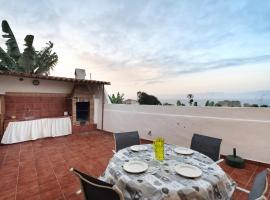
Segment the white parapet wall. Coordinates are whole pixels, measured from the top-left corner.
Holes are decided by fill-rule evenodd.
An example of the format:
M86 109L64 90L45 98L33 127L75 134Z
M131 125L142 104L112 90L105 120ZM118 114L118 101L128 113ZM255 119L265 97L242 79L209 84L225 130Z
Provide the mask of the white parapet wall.
M164 137L166 142L183 146L189 147L193 133L198 133L210 136L217 137L222 139L221 153L224 155L231 154L234 147L237 148L238 155L248 159L266 163L270 163L270 108L237 108L215 107L188 107L166 106L131 105L105 104L104 117L104 130L112 132L121 132L138 130L141 138L151 140L157 137Z

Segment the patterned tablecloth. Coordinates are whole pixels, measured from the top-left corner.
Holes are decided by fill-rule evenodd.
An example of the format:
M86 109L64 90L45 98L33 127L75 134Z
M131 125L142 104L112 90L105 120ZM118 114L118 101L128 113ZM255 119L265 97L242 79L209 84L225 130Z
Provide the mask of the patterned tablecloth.
M134 152L128 148L122 150L116 153L111 160L104 174L100 179L116 185L123 193L126 200L196 200L205 200L230 199L235 189L235 183L227 176L223 170L208 157L196 151L192 155L186 156L175 153L173 149L177 146L173 145L165 145L165 160L161 162L154 159L154 153L151 145L146 145L148 151ZM174 170L174 165L183 163L188 164L198 167L203 171L203 175L201 177L193 179L185 178L177 174ZM145 173L139 174L132 174L128 173L123 170L123 164L131 160L140 160L148 163L149 167Z

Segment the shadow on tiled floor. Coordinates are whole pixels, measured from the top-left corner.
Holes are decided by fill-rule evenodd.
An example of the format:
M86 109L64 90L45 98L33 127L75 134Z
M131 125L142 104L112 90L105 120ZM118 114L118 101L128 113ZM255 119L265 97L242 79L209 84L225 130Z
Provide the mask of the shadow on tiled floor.
M112 150L114 147L114 141L112 135L98 131L94 131L87 134L74 134L67 136L55 138L49 138L10 145L0 145L0 199L31 200L37 199L46 200L57 200L64 199L68 200L75 199L82 199L82 196L75 195L75 191L79 188L79 183L76 177L69 172L69 168L73 167L97 177L103 173L112 155ZM229 167L222 163L221 166L240 186L250 189L254 175L264 168L253 164L247 164L246 168L240 170ZM238 200L247 198L244 194L236 192L233 199Z

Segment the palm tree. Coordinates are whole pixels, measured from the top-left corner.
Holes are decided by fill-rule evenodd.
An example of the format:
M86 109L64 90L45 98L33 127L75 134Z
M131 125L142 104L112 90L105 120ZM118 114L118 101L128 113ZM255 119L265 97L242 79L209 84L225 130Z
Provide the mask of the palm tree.
M124 94L121 94L121 96L119 92L118 91L116 95L112 94L112 96L109 95L109 100L110 98L111 103L116 104L123 104L124 100Z
M189 103L191 107L192 105L192 104L194 100L193 101L194 95L192 94L188 94L187 97L189 99Z
M51 42L47 43L47 46L40 51L36 51L33 46L34 36L32 35L27 35L24 40L25 40L25 44L26 48L24 50L22 54L20 51L16 39L7 21L3 19L2 24L2 31L5 33L2 38L9 38L5 43L7 47L7 53L0 47L0 70L9 71L21 72L35 74L39 74L48 75L50 71L54 68L58 60L58 56L54 51L52 54L53 43Z

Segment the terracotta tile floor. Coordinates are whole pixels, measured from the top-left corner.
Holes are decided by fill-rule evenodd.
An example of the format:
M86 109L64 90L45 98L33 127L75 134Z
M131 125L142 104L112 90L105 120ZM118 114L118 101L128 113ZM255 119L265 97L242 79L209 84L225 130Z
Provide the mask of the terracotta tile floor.
M94 131L87 134L73 134L69 136L54 138L49 138L33 141L10 145L0 145L0 199L32 200L36 199L47 200L61 200L82 199L81 195L79 196L74 193L79 187L79 183L76 177L69 172L69 168L73 167L97 177L102 174L106 167L110 158L112 157L112 150L114 147L114 143L112 135L98 131ZM224 164L220 164L223 168L233 179L237 181L239 185L250 189L253 178L256 173L264 168L253 164L248 164L246 168L241 170L230 168ZM242 193L236 192L233 199L247 199Z

